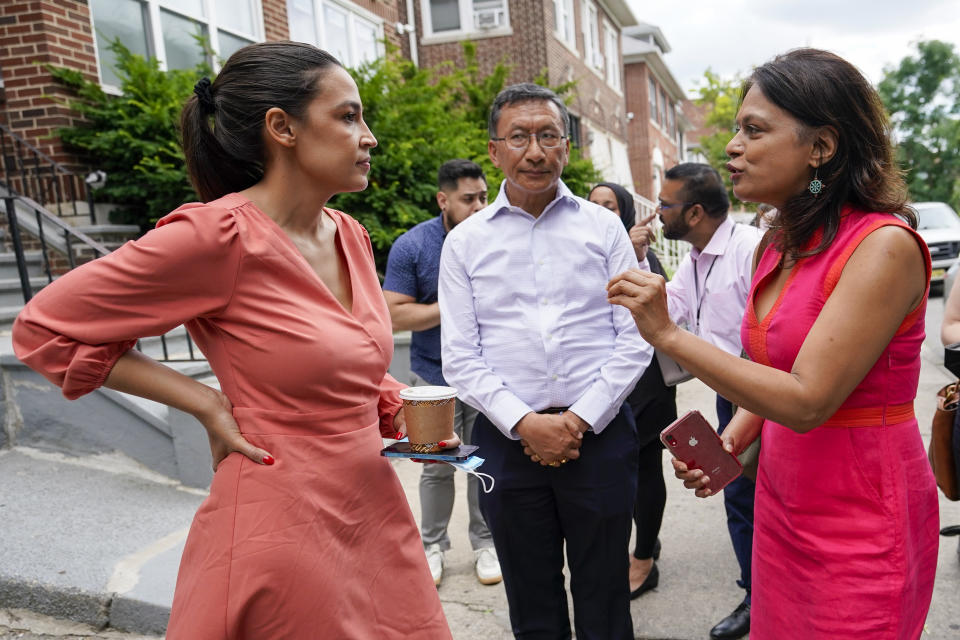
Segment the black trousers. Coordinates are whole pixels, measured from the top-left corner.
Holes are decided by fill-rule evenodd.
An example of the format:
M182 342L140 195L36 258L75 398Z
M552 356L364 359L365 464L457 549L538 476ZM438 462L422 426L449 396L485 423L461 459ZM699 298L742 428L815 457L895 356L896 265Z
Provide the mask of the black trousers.
M638 456L638 481L635 508L633 516L636 527L636 535L633 556L638 559L648 559L652 558L662 522L667 495L662 463L662 454L663 448L659 440L652 440L640 448Z
M624 551L629 542L637 478L637 438L630 409L626 404L600 435L585 433L579 458L556 468L536 464L523 454L521 442L508 439L482 414L478 416L473 433L478 455L486 460L482 469L497 479L493 492L480 495L480 508L492 534L501 565L514 637L524 640L568 640L571 636L563 571L565 543L574 604L574 624L577 640L630 640L634 638L629 606L628 558Z

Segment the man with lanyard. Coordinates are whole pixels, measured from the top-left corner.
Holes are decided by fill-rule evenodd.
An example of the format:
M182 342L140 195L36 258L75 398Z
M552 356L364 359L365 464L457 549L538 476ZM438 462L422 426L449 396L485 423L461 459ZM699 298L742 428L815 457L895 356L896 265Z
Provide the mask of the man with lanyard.
M622 222L605 208L573 195L559 178L569 158L569 116L565 105L551 90L531 84L509 86L496 97L489 116L489 156L505 177L495 202L469 218L449 234L441 256L439 289L444 377L461 392L459 397L479 410L473 441L497 485L479 500L500 558L513 632L517 638L571 638L563 571L565 547L570 572L576 637L580 640L633 640L629 603L628 565L622 552L629 540L637 476L637 438L626 398L651 360L652 349L638 334L630 316L606 301L606 284L614 275L639 265Z
M729 200L722 179L716 170L706 164L682 163L668 170L660 192L658 210L665 238L690 242L692 248L666 286L670 316L678 324L724 350L738 356L742 353L740 331L752 277L753 256L762 234L756 227L736 223L728 216ZM735 610L710 630L712 640L726 640L743 637L749 630L751 595L751 561L753 530L754 481L741 476L723 490L729 532L741 571L740 586L746 590L745 598ZM729 401L717 394L716 403L720 434L732 418L733 408ZM647 243L652 242L652 231L647 228Z
M441 371L440 336L440 314L437 296L439 262L442 245L451 230L487 204L487 182L482 168L471 160L453 158L439 167L436 199L441 215L414 226L398 238L390 249L383 289L395 331L410 330L412 334L410 353L411 384L415 386L430 385L447 386ZM428 562L435 584L441 584L444 566L444 554L451 546L448 529L455 498L454 467L446 464L428 464L422 469L419 486L421 509L421 534ZM480 512L478 500L479 490L477 477L471 475L468 480L469 539L475 555L475 572L481 584L495 584L501 582L501 571L490 533ZM457 399L455 407L454 431L464 441L469 442L477 411Z

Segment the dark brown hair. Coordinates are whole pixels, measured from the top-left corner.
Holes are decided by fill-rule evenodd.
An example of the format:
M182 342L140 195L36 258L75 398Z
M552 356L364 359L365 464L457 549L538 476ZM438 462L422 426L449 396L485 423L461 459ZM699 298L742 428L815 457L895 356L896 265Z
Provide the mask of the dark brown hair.
M824 184L818 197L806 190L788 200L771 226L776 232L775 246L783 253L796 258L815 254L824 250L836 236L842 206L849 204L866 211L888 213L900 216L916 229L916 215L907 205L907 191L901 172L895 163L889 121L877 92L854 66L832 53L815 49L805 48L790 51L755 69L743 86L741 100L752 87L758 88L767 99L796 118L806 128L798 135L812 135L817 127L830 126L837 132L837 147L834 156L819 167L818 177ZM818 246L805 252L801 251L818 228L823 228L823 236Z
M185 103L181 116L182 145L191 182L202 200L207 202L251 186L263 178L265 155L262 135L265 115L270 108L279 107L296 119L304 117L309 103L320 92L319 82L330 66L343 66L329 53L307 44L291 42L270 42L248 45L231 55L213 83L199 81L196 91Z

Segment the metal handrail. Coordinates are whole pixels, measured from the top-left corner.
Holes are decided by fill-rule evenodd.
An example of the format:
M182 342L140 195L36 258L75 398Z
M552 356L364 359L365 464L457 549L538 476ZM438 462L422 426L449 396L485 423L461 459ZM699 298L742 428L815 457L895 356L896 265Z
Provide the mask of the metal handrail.
M57 277L51 265L55 259L51 254L51 240L56 239L66 257L69 271L77 266L77 255L86 252L92 260L110 253L107 247L74 228L47 210L37 202L21 195L5 195L3 199L24 302L28 302L33 296L33 288L27 264L25 247L21 233L23 228L39 240L43 266L48 284ZM196 361L205 359L201 352L199 356L190 337L187 333L185 337L188 355L184 357L171 353L165 335L159 336L162 357L152 356L157 360L170 362ZM145 351L143 343L139 340L136 347L141 351Z
M93 199L93 190L82 177L33 146L5 125L0 123L0 165L2 165L3 183L12 194L27 197L63 214L66 206L74 216L81 215L77 207L78 195L82 195L87 204L91 223L96 225L95 205Z

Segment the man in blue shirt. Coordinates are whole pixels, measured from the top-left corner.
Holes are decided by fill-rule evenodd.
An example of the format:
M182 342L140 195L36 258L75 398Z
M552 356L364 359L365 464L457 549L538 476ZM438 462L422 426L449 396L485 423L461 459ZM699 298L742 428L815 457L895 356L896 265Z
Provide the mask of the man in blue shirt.
M456 159L443 163L438 172L438 191L436 196L441 215L417 225L399 237L391 248L383 287L395 331L412 330L410 356L413 385L446 385L441 369L440 338L440 313L438 303L438 271L442 245L448 232L487 203L487 185L482 168L470 160ZM426 464L422 472L420 481L421 531L429 566L438 586L442 578L444 552L451 547L447 529L454 502L454 468L446 464ZM476 572L482 584L497 584L502 578L493 540L479 509L477 478L471 475L468 480L469 537L476 556ZM469 443L477 411L457 399L455 414L455 431L464 443Z

